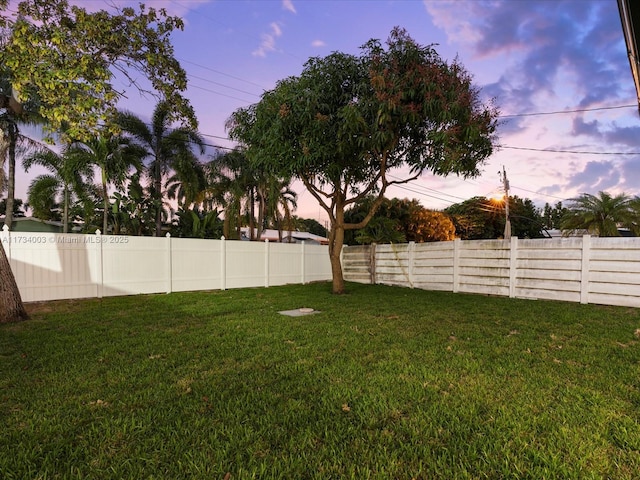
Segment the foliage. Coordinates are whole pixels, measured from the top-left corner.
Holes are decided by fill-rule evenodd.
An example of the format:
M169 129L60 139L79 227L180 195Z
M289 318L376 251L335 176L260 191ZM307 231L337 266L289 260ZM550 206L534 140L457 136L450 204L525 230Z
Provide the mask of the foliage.
M409 233L407 237L410 241L421 242L426 242L449 241L455 239L455 227L448 215L438 211L428 210L423 208L412 212L409 228Z
M25 217L26 215L25 210L27 206L24 203L22 199L15 199L13 205L13 214L14 218L19 217ZM4 198L0 200L0 215L5 215L6 210L7 200Z
M0 436L0 469L7 480L32 478L205 479L399 479L635 479L640 468L640 425L638 421L638 380L640 373L639 311L635 309L434 292L377 285L347 284L349 295L333 297L326 283L307 285L65 301L29 305L32 322L0 326L0 410L3 432ZM277 312L308 305L321 313L300 317L284 317Z
M186 184L195 178L196 182L200 182L201 177L194 169L199 169L199 162L193 150L196 148L200 154L204 154L205 148L203 139L196 129L189 126L183 126L172 128L172 107L168 101L161 101L155 107L150 126L134 114L130 112L119 112L117 122L120 127L136 144L145 150L146 156L149 160L145 170L149 183L147 193L151 201L149 206L153 209L155 221L155 236L161 236L163 223L165 216L165 199L167 195L165 188L165 182L172 173L174 180L179 180L182 185L182 197L188 196L189 204L197 198L191 185Z
M347 244L354 243L364 244L373 243L388 243L444 241L453 240L455 236L455 228L448 216L442 213L425 209L416 199L411 200L394 198L390 199L384 198L372 219L366 227L357 231L345 233L345 240ZM375 197L367 196L345 212L345 221L352 223L362 221L370 210Z
M633 228L635 218L630 197L624 194L613 196L606 192L601 191L598 196L585 193L576 198L570 199L566 212L561 219L560 226L564 234L570 234L582 230L586 231L593 235L604 237L620 236L618 227L625 226Z
M562 217L567 213L567 208L563 206L563 202L559 201L553 207L548 203L546 203L543 209L542 218L543 224L545 229L560 229L560 224Z
M130 179L127 189L127 194L123 194L119 192L114 192L111 198L109 217L109 222L113 225L113 229L112 233L116 235L123 234L136 236L147 235L151 235L155 230L155 218L152 200L145 196L143 188L140 183L140 178L138 174L134 174Z
M365 228L355 231L355 241L359 244L370 244L405 243L407 240L404 234L400 231L398 221L384 216L374 216L368 223Z
M502 238L504 234L505 216L504 203L482 197L473 197L473 198L446 208L445 212L450 216L455 226L457 236L465 240ZM542 218L538 210L530 199L522 199L517 196L511 196L509 200L511 227L512 236L520 238L540 238L544 236L542 232L543 228Z
M196 207L192 209L180 209L176 212L177 220L175 220L171 230L171 235L177 237L219 239L223 233L223 223L218 216L219 214L217 210L202 212Z
M82 210L93 210L92 189L88 180L93 176L91 165L83 158L76 155L69 155L66 148L61 154L52 150L38 151L23 158L23 168L27 171L34 166L39 166L49 170L50 174L40 174L33 179L28 189L28 201L33 210L33 215L37 218L41 218L45 220L55 218L54 208L58 205L62 204L62 211L60 217L63 223L63 230L66 234L69 230L69 222L71 218L70 209L75 200L92 205L92 208Z
M326 228L317 221L318 220L307 218L301 218L294 215L291 220L291 222L294 228L299 231L305 231L326 238L328 233Z
M290 187L290 178L283 177L251 163L247 157L244 149L238 148L219 154L209 163L209 173L212 193L218 203L224 210L224 237L230 239L240 239L240 227L245 225L249 227L249 240L259 239L264 229L271 227L277 229L281 238L285 225L291 225L292 212L296 207L296 194Z
M102 233L108 233L108 216L110 205L108 193L108 186L112 185L122 189L132 170L139 172L142 168L141 159L147 154L143 149L121 135L114 135L105 130L100 135L81 142L74 142L67 150L67 156L76 157L77 163L96 166L99 170L101 190L99 194L102 200Z
M443 61L432 47L418 45L403 30L396 28L391 33L385 50L377 39L364 44L360 57L337 52L323 58L310 58L300 76L281 80L273 90L264 93L259 103L236 111L228 121L229 135L247 146L247 155L254 164L283 176L299 178L330 218L329 247L335 293L343 293L343 280L339 260L345 230L363 228L373 216L389 185L411 181L426 171L439 175L458 174L466 177L476 175L480 164L492 153L497 113L495 109L481 103L478 90L472 86L471 77L457 61L450 64ZM347 223L344 219L344 210L371 193L377 196L368 215L360 223ZM406 166L410 173L401 180L393 180L386 174Z
M189 102L179 93L186 89L186 74L174 57L170 37L171 31L184 28L181 18L168 16L164 9L124 7L112 13L102 10L91 13L76 5L69 5L67 0L26 0L17 5L18 16L14 18L9 17L6 5L0 5L0 28L8 29L9 35L5 46L0 52L0 63L9 71L13 92L20 103L37 100L40 114L47 122L47 127L51 132L64 131L64 136L76 140L86 140L104 124L113 125L110 121L116 114L116 103L125 95L114 87L113 80L116 75L121 75L142 92L158 91L171 107L171 119L181 118L195 129L195 117ZM139 74L150 81L149 88L138 80Z

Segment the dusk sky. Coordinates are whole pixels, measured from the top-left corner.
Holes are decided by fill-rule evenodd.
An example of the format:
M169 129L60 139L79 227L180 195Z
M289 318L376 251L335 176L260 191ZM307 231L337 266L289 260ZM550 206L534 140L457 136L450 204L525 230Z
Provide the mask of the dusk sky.
M428 174L401 189L392 189L387 196L416 198L427 208L441 209L474 196L490 196L500 191L499 173L504 165L511 184L511 194L531 199L540 207L586 193L603 191L640 195L640 118L616 0L394 0L278 0L150 0L146 5L166 8L169 14L182 16L186 29L172 35L176 56L189 75L188 95L198 116L200 131L210 144L232 148L223 124L233 111L259 101L262 92L273 88L278 80L300 73L308 57L329 55L334 50L358 55L359 47L371 38L386 39L394 26L402 27L420 44L435 44L440 56L450 61L458 57L474 78L486 98L494 98L503 118L498 134L501 147L484 165L480 177L466 181L455 176L441 178ZM121 106L148 119L156 101L133 92ZM311 195L297 184L299 206L296 215L325 220ZM88 0L74 2L92 9L108 8L112 1ZM16 196L26 199L26 186L33 176L21 174ZM117 1L118 6L138 3Z

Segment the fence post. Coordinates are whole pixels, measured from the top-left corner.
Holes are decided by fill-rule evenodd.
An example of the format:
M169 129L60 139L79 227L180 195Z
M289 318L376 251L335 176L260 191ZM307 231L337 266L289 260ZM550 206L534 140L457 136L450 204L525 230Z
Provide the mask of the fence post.
M166 237L167 241L166 245L167 251L167 258L166 256L167 262L167 294L172 293L172 247L171 236L169 232L167 232Z
M460 250L461 242L460 238L456 238L453 242L453 290L452 288L453 293L458 293L459 289L459 281L460 259Z
M516 280L517 268L518 246L518 237L513 235L510 239L510 250L509 273L509 297L514 299L515 295Z
M10 265L12 258L11 245L11 233L9 227L5 224L2 228L2 232L0 240L5 251L5 252Z
M582 252L581 279L580 302L582 304L587 304L589 299L589 275L590 267L591 245L591 235L584 235L582 238Z
M414 276L413 271L414 273L415 251L415 242L411 241L408 245L408 276L409 284L410 288L414 288Z
M98 228L95 233L96 237L95 259L96 277L96 294L97 298L103 298L103 286L104 282L103 277L103 262L102 233Z
M222 236L221 239L220 262L221 287L221 290L226 290L226 240L224 236Z
M370 256L369 260L370 276L370 284L376 285L376 248L377 244L373 242L370 246L369 252Z
M306 245L304 239L301 243L301 279L303 286L306 282L306 275L305 277L306 263L305 261L306 257Z
M270 248L269 239L265 238L264 242L265 246L265 251L264 255L265 259L264 264L265 277L264 284L265 288L268 288L270 284Z

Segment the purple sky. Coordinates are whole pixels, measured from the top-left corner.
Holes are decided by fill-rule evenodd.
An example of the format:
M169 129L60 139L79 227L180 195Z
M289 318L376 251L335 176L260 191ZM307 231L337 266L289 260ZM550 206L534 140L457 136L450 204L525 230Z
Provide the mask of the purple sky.
M224 122L235 109L257 102L263 91L273 88L278 80L300 73L308 57L326 55L334 51L357 54L361 45L371 38L386 39L393 26L402 26L420 44L437 44L436 50L446 60L460 59L487 97L493 97L504 118L499 132L501 148L485 163L480 177L466 181L456 177L442 178L427 175L402 189L392 190L388 196L416 198L426 207L440 209L476 195L495 195L500 187L498 172L505 166L513 194L531 199L539 206L602 190L614 193L640 194L640 120L616 0L386 0L273 0L147 0L147 6L161 7L185 20L185 30L172 35L176 56L189 74L188 94L200 122L200 129L209 143L229 147ZM153 98L141 98L134 91L121 106L147 118L156 104ZM298 215L324 220L312 196L301 187L295 187L299 194ZM75 2L91 9L107 8L111 1L87 0ZM33 175L19 176L18 195L26 198L26 186ZM570 110L590 111L544 115L535 114ZM116 1L118 5L134 5L138 2Z

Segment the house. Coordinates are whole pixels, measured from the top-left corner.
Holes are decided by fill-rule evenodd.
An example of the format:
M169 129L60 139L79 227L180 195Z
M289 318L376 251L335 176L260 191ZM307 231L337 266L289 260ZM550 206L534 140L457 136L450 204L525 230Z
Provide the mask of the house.
M640 53L639 49L640 43L640 3L636 0L618 0L618 6L629 60L632 74L636 90L639 108L640 113Z
M41 220L33 217L14 217L11 232L32 232L55 233L63 233L63 226L62 222ZM4 225L5 217L3 215L0 219L0 230Z
M328 238L320 236L308 232L304 232L288 230L282 230L282 243L300 243L303 241L307 244L317 244L324 245L328 244ZM260 241L268 240L271 242L279 242L279 234L278 230L272 229L266 229L261 233ZM249 239L249 227L242 227L241 232L242 237L245 241ZM257 230L254 230L254 236L257 234Z

